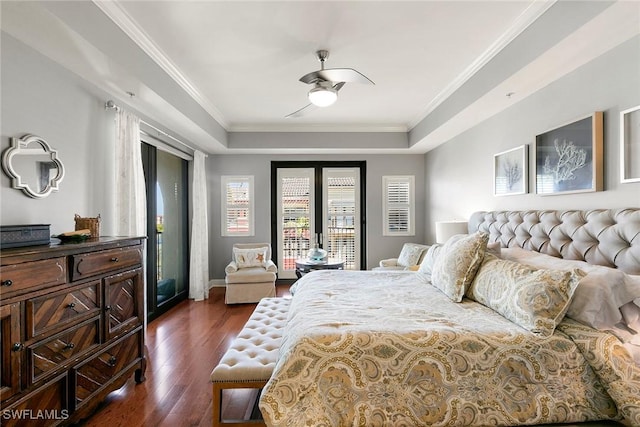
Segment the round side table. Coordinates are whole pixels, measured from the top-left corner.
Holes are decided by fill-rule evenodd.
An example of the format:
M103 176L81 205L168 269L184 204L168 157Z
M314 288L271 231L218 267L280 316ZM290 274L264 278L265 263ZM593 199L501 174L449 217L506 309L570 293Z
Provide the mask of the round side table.
M302 259L298 259L295 263L296 265L295 272L297 277L300 278L305 274L317 270L340 270L344 269L344 261L338 259L334 259L330 258L324 261L316 261L306 258Z

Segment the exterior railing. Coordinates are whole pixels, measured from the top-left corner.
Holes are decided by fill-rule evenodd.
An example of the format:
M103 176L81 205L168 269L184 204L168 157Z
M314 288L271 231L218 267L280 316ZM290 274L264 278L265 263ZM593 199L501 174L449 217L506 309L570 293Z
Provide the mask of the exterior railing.
M328 227L328 236L325 236L323 247L328 253L328 257L339 259L345 262L345 269L355 269L355 231L353 227ZM295 270L295 259L306 258L309 251L313 245L309 237L310 233L309 228L289 227L283 227L283 252L282 267L286 270Z

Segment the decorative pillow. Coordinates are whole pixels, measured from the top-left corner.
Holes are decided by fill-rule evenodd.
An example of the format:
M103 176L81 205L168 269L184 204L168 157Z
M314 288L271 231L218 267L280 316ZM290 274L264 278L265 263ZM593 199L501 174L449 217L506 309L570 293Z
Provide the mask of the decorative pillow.
M261 247L257 248L233 248L233 252L235 261L240 269L241 268L265 266L267 261L267 255L268 247Z
M518 325L542 337L548 337L552 335L557 325L564 317L578 283L584 274L581 270L567 271L539 269L516 262L500 259L491 254L487 254L474 279L466 295L470 298L492 309Z
M596 329L607 330L625 320L621 311L621 307L628 303L640 298L640 275L629 275L617 269L587 263L583 261L567 260L519 248L503 248L501 254L502 258L523 263L532 266L566 271L578 268L588 274L580 282L567 312L567 316L577 321Z
M404 267L409 267L413 266L417 264L422 254L426 248L424 245L417 244L411 243L405 243L402 249L397 261L397 265Z
M472 281L484 257L488 240L488 234L479 232L470 235L454 236L447 241L443 246L433 265L431 276L431 281L432 285L439 289L455 302L461 302L467 288Z
M435 244L430 246L421 263L418 270L419 273L431 276L433 265L441 251L442 245L440 244Z

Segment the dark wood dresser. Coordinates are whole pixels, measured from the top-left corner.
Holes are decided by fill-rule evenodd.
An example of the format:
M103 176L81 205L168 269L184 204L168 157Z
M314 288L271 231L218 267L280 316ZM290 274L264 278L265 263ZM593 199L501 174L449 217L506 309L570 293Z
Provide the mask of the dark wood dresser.
M142 262L144 238L115 238L101 237L83 243L15 248L0 251L0 363L0 424L7 426L17 425L42 426L69 424L88 416L108 393L121 387L135 371L135 381L143 382L146 365L144 341L144 286Z

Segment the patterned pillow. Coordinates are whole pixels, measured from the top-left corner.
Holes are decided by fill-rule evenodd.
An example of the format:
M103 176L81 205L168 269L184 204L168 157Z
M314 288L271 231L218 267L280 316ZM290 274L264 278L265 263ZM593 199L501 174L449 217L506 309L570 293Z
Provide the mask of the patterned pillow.
M455 302L461 302L466 290L472 281L484 257L488 240L488 234L479 232L469 235L459 236L455 236L449 239L443 246L433 265L431 276L431 281L433 285L444 293Z
M405 243L402 249L397 261L397 265L404 267L409 267L413 266L417 264L422 254L425 249L424 245L415 244L409 243Z
M233 248L233 252L235 261L239 268L241 268L265 266L267 261L267 255L268 247L261 247L257 248Z
M442 248L442 244L435 244L430 246L419 267L418 272L430 276L432 272L433 266Z
M518 325L542 337L548 337L552 335L556 327L564 317L578 283L584 274L581 270L565 271L545 269L539 269L512 261L500 259L487 253L466 295L470 298L492 309Z

